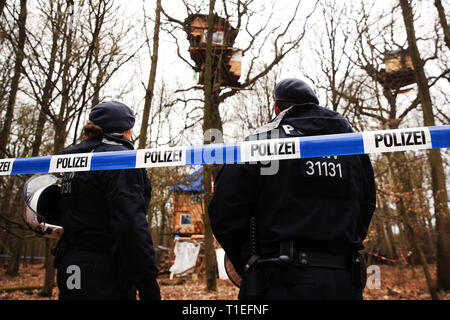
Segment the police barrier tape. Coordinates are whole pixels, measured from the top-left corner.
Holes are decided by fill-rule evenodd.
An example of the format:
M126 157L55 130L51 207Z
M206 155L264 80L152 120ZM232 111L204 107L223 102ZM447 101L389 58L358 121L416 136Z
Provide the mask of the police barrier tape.
M378 259L384 260L385 261L392 262L396 263L401 261L404 260L412 255L412 252L410 251L405 255L401 255L400 258L395 259L389 258L383 256L378 254L379 253L374 253L368 252L367 254L374 256Z
M302 158L361 154L442 148L450 148L450 125L387 130L372 131L357 133L350 133L265 140L258 140L235 143L213 144L197 146L170 147L122 151L90 153L21 158L0 159L0 175L30 174L41 173L60 173L64 172L143 168L192 165L235 163Z

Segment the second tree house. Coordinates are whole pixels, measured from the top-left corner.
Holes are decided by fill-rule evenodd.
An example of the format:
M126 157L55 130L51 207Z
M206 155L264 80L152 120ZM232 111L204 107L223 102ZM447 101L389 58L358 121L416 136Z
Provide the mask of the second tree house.
M224 19L215 15L212 39L212 46L214 58L213 61L213 72L220 72L221 80L219 85L230 87L239 87L240 83L238 81L241 75L241 64L242 50L233 47L235 39L238 31L234 28ZM196 68L195 71L199 72L198 84L204 84L204 73L206 56L207 22L207 15L197 14L191 14L184 22L184 28L188 36L187 37L190 43L189 50L191 58L195 63Z
M172 229L172 234L184 237L190 237L203 235L204 231L202 216L204 209L203 186L203 168L202 168L185 177L183 182L172 187L173 196Z
M385 69L381 69L377 76L379 82L386 88L397 90L403 87L416 82L414 72L414 67L410 56L407 50L400 50L387 52L386 51L384 59Z

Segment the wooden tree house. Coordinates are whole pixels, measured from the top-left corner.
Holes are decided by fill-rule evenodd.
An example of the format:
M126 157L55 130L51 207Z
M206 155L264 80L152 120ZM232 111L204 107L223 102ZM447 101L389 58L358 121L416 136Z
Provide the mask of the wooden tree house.
M385 69L381 69L377 75L377 80L386 88L394 90L398 90L403 87L416 82L414 72L414 67L410 56L407 50L399 50L395 51L386 52L384 59Z
M203 185L203 167L185 178L184 182L173 187L172 186L173 198L172 225L172 232L174 236L197 238L201 238L204 232L204 228L202 218L202 214L204 210Z
M237 35L237 30L230 25L227 20L215 15L212 39L212 44L214 57L213 62L213 70L220 71L221 78L220 85L230 87L240 87L239 79L241 75L241 66L242 50L233 47L235 39ZM204 84L204 74L206 54L206 39L208 26L207 21L207 15L199 14L191 14L184 22L184 29L187 34L187 38L190 43L189 50L191 59L195 62L195 71L199 73L198 84Z

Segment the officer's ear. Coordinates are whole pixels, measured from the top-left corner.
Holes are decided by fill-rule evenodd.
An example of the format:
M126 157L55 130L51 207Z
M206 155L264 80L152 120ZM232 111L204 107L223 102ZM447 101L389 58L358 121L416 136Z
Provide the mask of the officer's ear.
M276 116L278 116L278 115L280 112L280 110L275 100L273 104Z
M133 133L133 128L131 128L125 131L121 132L123 138L127 140L131 141Z

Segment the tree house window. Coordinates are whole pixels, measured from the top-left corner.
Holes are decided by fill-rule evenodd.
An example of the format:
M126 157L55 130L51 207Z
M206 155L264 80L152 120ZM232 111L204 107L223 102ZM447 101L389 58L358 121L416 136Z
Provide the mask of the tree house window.
M180 225L191 225L191 214L181 214L180 217Z
M223 38L224 40L223 32L221 31L216 31L218 32L213 32L212 39L212 43L218 45L223 45ZM203 34L203 42L206 43L207 41L207 30L205 30Z

